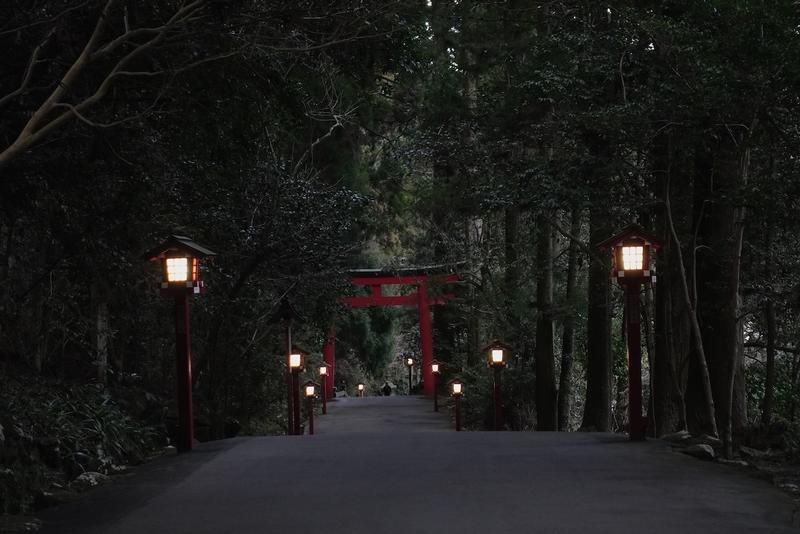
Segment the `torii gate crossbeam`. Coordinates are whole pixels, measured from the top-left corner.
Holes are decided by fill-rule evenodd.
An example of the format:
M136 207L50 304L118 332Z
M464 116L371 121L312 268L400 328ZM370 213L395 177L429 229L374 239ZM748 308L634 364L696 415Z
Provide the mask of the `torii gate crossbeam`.
M356 308L376 306L416 306L418 310L420 334L420 347L424 389L424 393L429 396L434 395L434 381L431 366L433 359L433 348L430 306L445 303L455 297L451 294L431 297L428 290L431 282L439 284L452 283L460 280L458 274L433 274L429 272L435 268L424 268L420 269L404 269L392 272L378 269L355 270L350 272L351 282L357 286L369 286L372 294L365 296L343 297L342 302L351 307ZM335 332L332 328L328 335L323 350L324 361L333 367L335 362ZM407 285L416 286L416 291L407 295L383 295L383 286L396 286ZM328 383L328 394L332 396L333 380Z

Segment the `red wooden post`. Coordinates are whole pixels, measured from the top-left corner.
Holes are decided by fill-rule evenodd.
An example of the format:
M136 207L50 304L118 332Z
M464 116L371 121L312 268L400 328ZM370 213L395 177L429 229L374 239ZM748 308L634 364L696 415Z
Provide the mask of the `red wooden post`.
M215 257L215 253L185 236L172 235L167 240L144 254L146 260L160 262L162 277L160 286L162 294L173 298L175 303L176 361L176 390L178 418L176 428L176 441L178 453L191 451L193 444L192 386L191 369L191 347L189 313L189 296L203 292L205 286L199 275L199 265L201 260Z
M426 280L420 280L417 291L419 319L420 339L422 358L421 364L424 390L425 395L429 396L434 394L433 377L431 366L433 358L432 332L428 293Z
M493 393L494 407L494 430L499 431L503 429L504 423L503 419L502 402L501 379L501 367L498 366L493 367L494 373L494 389Z
M309 435L314 435L314 418L313 401L313 397L308 396L307 399L307 410L309 429Z
M629 400L630 440L637 441L645 439L645 420L642 415L641 351L640 310L640 283L636 281L627 281L625 285L626 303L625 313L626 317L626 332L628 355L629 385Z
M456 431L461 431L461 399L459 394L455 398L455 417Z
M328 377L323 385L323 399L327 397L332 399L333 395L333 389L335 382L335 346L336 332L332 327L328 332L323 349L323 359L326 364L328 364Z
M611 276L616 279L625 291L626 338L627 342L629 381L629 412L630 440L645 440L646 420L642 415L641 351L640 308L640 291L642 284L655 283L656 279L651 257L653 249L658 249L661 245L659 241L639 226L633 223L598 245L601 250L612 249L612 263Z
M433 379L434 391L433 395L434 401L434 411L437 412L439 411L438 404L438 397L437 386L438 376L437 374L433 374Z
M322 390L321 394L322 398L322 414L325 415L327 414L327 390L328 376L323 374L322 379Z
M299 369L295 369L291 371L291 388L293 409L294 427L294 435L301 435L300 401L299 394Z
M184 291L175 295L176 363L178 420L177 425L177 449L178 453L191 451L193 444L192 380L191 375L191 346L189 322L189 310L188 293Z

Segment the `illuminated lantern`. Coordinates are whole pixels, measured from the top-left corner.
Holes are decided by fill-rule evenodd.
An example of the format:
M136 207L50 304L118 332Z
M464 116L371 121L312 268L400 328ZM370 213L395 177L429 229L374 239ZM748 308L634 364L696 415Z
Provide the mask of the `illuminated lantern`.
M661 246L658 240L637 225L633 224L597 245L602 250L612 250L611 278L616 279L625 292L626 343L628 352L629 424L629 436L632 441L644 440L647 422L642 413L641 336L640 304L642 286L654 283L656 279L652 252Z
M189 237L178 235L171 235L166 241L146 253L145 257L150 261L159 261L161 268L161 290L166 293L185 292L192 294L197 294L204 291L204 284L200 277L200 264L204 259L215 257L215 253L203 246L195 242Z
M160 263L161 271L160 289L163 295L174 298L175 306L177 406L178 410L178 421L176 435L177 451L181 453L191 451L193 443L193 424L191 362L191 345L189 311L189 296L200 293L205 289L200 277L199 266L201 261L215 256L215 253L185 236L173 235L162 243L145 254L146 260Z

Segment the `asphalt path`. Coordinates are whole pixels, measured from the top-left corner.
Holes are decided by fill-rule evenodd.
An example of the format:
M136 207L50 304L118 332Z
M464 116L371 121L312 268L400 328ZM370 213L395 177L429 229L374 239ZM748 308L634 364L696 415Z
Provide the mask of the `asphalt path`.
M190 454L156 460L72 503L62 505L43 514L44 534L234 534L321 533L334 534L515 533L790 533L795 508L790 498L767 483L730 467L702 461L674 452L660 442L630 443L623 437L609 434L528 432L455 432L447 415L434 413L428 400L404 397L338 399L329 406L329 415L318 417L316 436L239 438L203 444Z

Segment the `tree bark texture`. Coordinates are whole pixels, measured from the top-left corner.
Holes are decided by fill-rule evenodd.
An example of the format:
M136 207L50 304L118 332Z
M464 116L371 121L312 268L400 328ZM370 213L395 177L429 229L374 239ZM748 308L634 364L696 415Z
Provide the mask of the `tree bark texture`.
M733 400L739 348L738 324L741 251L743 234L743 209L737 206L734 199L746 176L747 154L733 144L730 138L724 137L713 147L711 172L698 174L696 178L696 208L701 214L698 218L703 247L698 246L697 257L698 293L697 298L699 317L702 328L703 344L706 350L717 421L728 450L731 446L733 427L744 427L745 421L733 421ZM701 202L705 209L698 207Z
M688 317L682 295L682 286L679 278L676 254L665 211L657 211L655 222L655 231L663 245L656 255L657 279L654 298L654 356L651 369L652 403L649 425L657 437L686 428L686 408L684 394L686 379L686 369L691 351L691 335ZM689 189L689 178L687 174L678 172L679 166L672 170L674 158L667 133L658 136L653 146L652 157L655 182L655 197L664 201L668 182L673 184L673 217L675 224L690 231L690 214L686 208L692 204L683 196Z
M588 282L587 356L587 377L586 402L581 427L585 429L605 432L611 430L612 363L611 336L610 282L607 265L592 255L590 259ZM589 228L590 236L590 249L596 250L599 243L611 235L612 230L606 208L594 202L590 210Z
M574 332L575 316L573 305L578 268L579 250L577 241L571 240L569 245L567 275L565 285L564 301L566 310L563 321L562 332L561 367L560 371L558 395L558 431L569 431L570 423L571 400L572 390L571 386L574 352ZM581 227L581 210L577 208L572 210L570 230L571 236L579 236Z
M554 367L554 352L553 347L554 339L552 311L553 283L553 247L552 230L547 216L543 214L538 217L537 225L538 229L537 252L537 299L539 311L536 328L535 366L536 370L536 398L537 430L550 431L556 430L556 397Z

